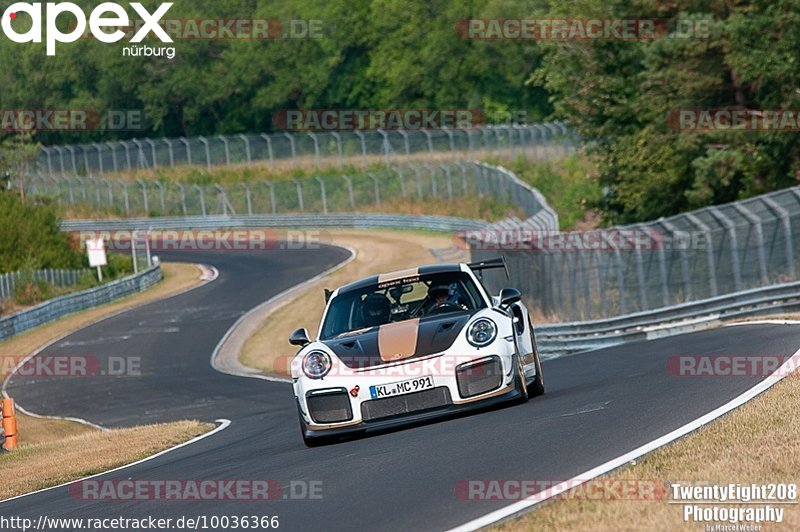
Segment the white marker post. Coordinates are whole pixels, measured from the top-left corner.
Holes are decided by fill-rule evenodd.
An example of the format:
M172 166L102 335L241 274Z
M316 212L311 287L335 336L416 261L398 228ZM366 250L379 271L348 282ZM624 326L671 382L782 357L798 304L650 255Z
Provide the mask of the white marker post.
M107 266L107 256L103 239L90 240L92 239L86 241L87 253L90 267L97 267L98 279L102 284L103 279L101 266Z

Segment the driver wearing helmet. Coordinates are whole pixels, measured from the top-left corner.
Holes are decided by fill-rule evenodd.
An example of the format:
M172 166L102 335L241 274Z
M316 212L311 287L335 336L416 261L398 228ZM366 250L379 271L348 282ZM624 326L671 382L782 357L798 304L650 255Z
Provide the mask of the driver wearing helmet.
M361 307L362 322L365 327L373 327L383 325L390 322L391 316L391 304L388 298L384 295L375 293L368 296L363 300Z
M428 301L425 312L427 314L439 308L453 307L450 310L463 308L465 307L452 299L451 294L451 289L449 285L438 284L436 285L432 285L428 290Z

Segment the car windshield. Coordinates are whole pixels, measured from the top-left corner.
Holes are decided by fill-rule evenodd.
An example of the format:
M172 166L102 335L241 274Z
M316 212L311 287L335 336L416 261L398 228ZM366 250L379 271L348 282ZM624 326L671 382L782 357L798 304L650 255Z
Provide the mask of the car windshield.
M322 340L346 335L389 323L454 312L472 312L487 307L471 277L463 272L446 272L391 280L340 294L331 301L320 334Z

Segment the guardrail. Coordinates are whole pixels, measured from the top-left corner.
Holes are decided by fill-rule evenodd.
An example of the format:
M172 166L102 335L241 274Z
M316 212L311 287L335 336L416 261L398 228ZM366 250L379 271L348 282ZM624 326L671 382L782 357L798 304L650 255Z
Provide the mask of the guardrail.
M800 281L761 288L742 291L707 299L608 319L555 324L541 324L535 327L539 347L542 354L551 356L560 355L612 346L627 342L651 339L703 329L731 319L773 314L800 309Z
M36 306L0 319L0 340L6 339L23 332L58 319L66 315L95 307L144 290L162 280L162 273L159 266L155 266L137 274L87 290L51 299Z
M46 269L42 270L16 271L0 275L0 300L11 298L13 296L18 284L28 279L36 281L42 281L53 286L66 287L75 285L85 273L91 274L93 270L87 269Z

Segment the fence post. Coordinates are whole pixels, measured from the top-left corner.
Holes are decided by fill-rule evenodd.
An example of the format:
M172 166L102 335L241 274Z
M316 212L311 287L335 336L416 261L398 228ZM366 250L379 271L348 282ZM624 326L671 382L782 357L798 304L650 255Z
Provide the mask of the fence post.
M379 181L378 177L372 173L368 173L369 177L373 180L374 184L375 203L376 207L381 205L380 190Z
M147 190L147 186L145 182L141 179L137 179L136 182L141 186L142 190L142 195L143 199L144 209L145 216L149 216L149 204Z
M684 245L679 245L678 249L680 254L682 278L684 289L684 301L687 302L692 300L692 287L689 269L689 262L687 252ZM679 233L678 229L670 222L666 220L661 220L659 223L671 233L671 240L674 244L676 241L676 237Z
M115 148L115 144L112 142L107 142L105 143L108 147L109 146L112 156L112 162L114 169L114 173L118 172L118 162Z
M320 177L316 176L314 179L319 183L321 192L321 196L323 208L323 213L328 214L327 198L326 194L325 183Z
M251 195L251 191L247 183L242 182L242 186L245 191L246 198L246 202L248 214L249 216L253 216L252 202Z
M398 176L400 183L401 191L401 195L406 198L406 193L405 178L399 166L394 168L394 171Z
M389 141L388 134L382 129L378 128L377 131L382 137L383 143L382 141L382 146L385 158L385 162L387 167L391 167L390 154L391 149L391 145Z
M711 229L694 215L690 213L686 213L682 215L703 232L707 242L707 257L709 272L709 283L712 296L718 296L718 289L716 271L716 262L713 247L713 243L711 240Z
M287 132L282 133L289 139L293 163L296 167L297 163L297 158L296 147L294 137Z
M146 137L145 142L147 142L151 149L152 158L153 166L154 169L158 167L157 156L156 144L155 143L152 139L147 138Z
M261 134L261 137L266 141L268 152L268 156L270 164L272 165L274 161L273 151L271 139L268 134Z
M274 189L274 184L268 181L265 182L269 189L270 193L270 198L272 213L273 215L277 213L276 200Z
M397 131L402 137L403 139L405 152L407 161L410 162L411 158L409 138L408 137L408 133L404 130L401 129Z
M338 165L340 169L344 167L343 158L343 148L340 134L337 132L331 132L331 136L332 135L336 141L337 145L338 161Z
M203 188L197 185L193 185L193 189L194 188L198 191L201 205L201 208L202 216L207 216L207 211L206 207L205 196Z
M250 143L248 138L245 134L240 134L239 137L243 142L245 146L246 158L247 162L250 163L252 162L251 151Z
M368 154L367 153L366 143L364 135L360 130L355 130L355 134L359 137L362 149L362 154L364 161L365 166L369 166Z
M771 211L781 219L785 240L785 249L787 261L787 267L789 271L789 275L792 279L796 279L795 263L793 253L792 231L790 218L787 210L782 207L769 197L764 197L760 199ZM800 199L800 192L796 189L791 189L796 198Z
M754 227L757 243L757 251L759 263L760 281L763 287L768 284L768 273L766 261L765 247L761 219L757 216L749 209L742 204L735 202L732 205L739 214L748 220L749 223Z
M91 144L95 149L97 151L97 155L99 170L100 175L104 174L104 168L102 154L102 148L99 144L95 143Z
M207 168L210 172L211 168L211 161L210 148L208 140L204 137L201 136L197 139L204 145L206 156Z
M123 146L125 152L127 165L129 173L131 170L132 172L132 166L129 147L127 143L123 141L118 142Z
M78 174L77 164L76 162L75 153L75 149L71 146L66 146L67 151L69 151L71 156L72 167L73 171L74 174Z
M228 139L223 135L219 135L218 138L223 142L226 164L226 165L230 165L230 152Z
M54 173L52 168L51 149L46 147L42 147L42 151L45 155L47 161L48 173L52 176Z
M162 216L166 214L165 197L165 192L163 183L159 181L154 181L154 184L158 187L159 191L159 195L161 211Z
M736 291L742 290L741 267L738 252L738 238L736 232L736 225L723 212L716 207L712 206L708 208L710 214L725 227L728 233L731 247L731 260L734 279L734 286Z
M352 181L349 176L341 176L347 182L348 192L349 202L352 210L355 210L355 203L354 198Z
M185 137L180 137L179 140L184 144L187 158L187 161L188 165L192 165L192 155L190 143Z
M176 183L178 188L179 188L181 199L181 207L183 215L186 216L187 214L186 200L185 187L182 183Z
M174 151L173 146L170 140L166 138L162 138L162 141L166 143L168 147L169 159L170 163L170 167L174 167L175 166L174 155Z
M60 147L54 146L52 149L56 150L59 155L61 174L62 177L66 177L65 166L64 164L63 151Z
M129 193L128 188L128 184L124 181L120 181L122 188L123 186L124 203L126 216L129 216L130 212Z
M300 181L296 179L292 179L296 186L297 196L298 198L299 208L301 212L305 212L304 205L304 201L302 187Z
M426 137L428 148L429 153L433 155L434 152L431 133L425 128L421 128L420 130Z
M445 165L440 165L444 172L446 177L446 182L448 195L448 199L452 201L453 197L453 191L451 175L450 168Z
M307 134L312 140L314 144L315 154L315 164L317 169L321 168L320 167L320 151L318 139L316 135L312 132L308 132Z

